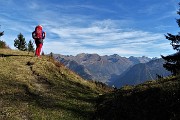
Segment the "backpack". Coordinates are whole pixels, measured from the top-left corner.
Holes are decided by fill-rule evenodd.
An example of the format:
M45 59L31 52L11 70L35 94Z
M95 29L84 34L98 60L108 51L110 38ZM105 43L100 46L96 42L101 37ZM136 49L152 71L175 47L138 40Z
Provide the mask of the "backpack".
M36 26L35 30L35 34L37 39L42 39L43 36L42 33L43 35L42 26L38 25L39 26Z

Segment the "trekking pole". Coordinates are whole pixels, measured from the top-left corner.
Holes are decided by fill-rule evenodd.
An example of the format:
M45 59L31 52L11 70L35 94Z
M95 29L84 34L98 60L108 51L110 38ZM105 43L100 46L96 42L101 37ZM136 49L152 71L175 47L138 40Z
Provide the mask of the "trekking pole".
M35 42L34 38L33 41L33 47L35 43ZM35 50L34 53L35 55ZM36 48L35 49L36 51Z

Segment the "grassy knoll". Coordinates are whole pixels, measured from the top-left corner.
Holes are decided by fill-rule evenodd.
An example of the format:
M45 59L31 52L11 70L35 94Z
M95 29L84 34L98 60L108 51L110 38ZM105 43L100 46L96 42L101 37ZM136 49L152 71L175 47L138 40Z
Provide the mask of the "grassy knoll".
M4 49L0 49L0 119L9 120L26 120L24 119L33 120L66 120L93 119L95 110L95 102L98 95L104 93L105 91L94 84L94 83L86 81L59 63L46 56L40 57L42 58L37 58L31 53L14 50Z

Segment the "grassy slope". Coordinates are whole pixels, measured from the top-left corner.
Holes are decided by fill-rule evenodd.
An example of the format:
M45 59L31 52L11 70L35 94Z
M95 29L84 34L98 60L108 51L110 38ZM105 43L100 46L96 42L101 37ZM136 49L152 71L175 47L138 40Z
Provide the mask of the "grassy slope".
M180 118L180 78L178 75L177 77L173 77L162 79L155 81L149 81L143 84L142 84L135 86L126 86L114 92L104 95L99 98L98 108L97 115L97 119L110 120L110 119L115 120L179 120Z
M64 119L62 120L71 119L75 120L78 119L91 119L95 110L95 100L99 93L104 93L101 89L96 87L95 84L89 82L82 79L77 75L76 75L63 66L55 62L51 59L47 57L43 57L39 59L33 56L33 54L29 54L26 52L4 49L0 49L0 119L16 120L23 119L31 119L35 120L44 119Z

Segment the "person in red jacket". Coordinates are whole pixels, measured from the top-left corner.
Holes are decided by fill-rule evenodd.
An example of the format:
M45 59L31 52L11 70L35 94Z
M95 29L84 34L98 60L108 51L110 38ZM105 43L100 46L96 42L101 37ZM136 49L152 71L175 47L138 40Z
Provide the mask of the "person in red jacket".
M43 40L45 39L46 35L47 34L43 31L43 27L40 25L39 25L35 27L35 31L32 32L32 36L35 41L36 47L35 55L38 57L40 57L41 50L43 45Z

